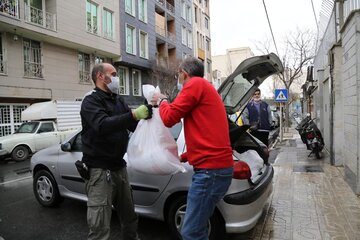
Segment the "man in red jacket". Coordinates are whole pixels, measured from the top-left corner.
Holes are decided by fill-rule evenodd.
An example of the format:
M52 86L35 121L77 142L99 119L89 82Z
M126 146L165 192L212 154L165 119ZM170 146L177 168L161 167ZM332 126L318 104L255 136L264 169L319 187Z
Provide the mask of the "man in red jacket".
M187 161L194 167L194 173L187 197L187 207L184 222L181 230L182 240L204 240L208 239L207 223L214 211L216 205L223 197L227 191L232 179L233 167L232 149L230 143L228 123L225 108L220 96L215 89L208 81L203 78L204 72L204 67L202 62L197 59L192 57L188 57L180 64L178 72L178 88L181 90L175 100L171 103L167 102L166 98L160 98L160 116L166 127L171 127L177 123L184 119L184 126L185 140L187 147L187 152L181 155L181 161ZM159 101L155 97L154 101Z

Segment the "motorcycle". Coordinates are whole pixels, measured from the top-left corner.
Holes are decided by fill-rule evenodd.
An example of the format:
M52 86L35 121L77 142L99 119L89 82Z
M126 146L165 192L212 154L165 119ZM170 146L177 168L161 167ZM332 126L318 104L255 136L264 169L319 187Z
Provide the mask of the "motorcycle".
M308 156L309 157L314 153L317 159L321 159L321 153L323 149L324 145L324 141L322 135L315 122L315 118L312 119L308 114L304 119L303 118L295 129L298 131L301 138L304 144L306 144L308 150L312 150Z

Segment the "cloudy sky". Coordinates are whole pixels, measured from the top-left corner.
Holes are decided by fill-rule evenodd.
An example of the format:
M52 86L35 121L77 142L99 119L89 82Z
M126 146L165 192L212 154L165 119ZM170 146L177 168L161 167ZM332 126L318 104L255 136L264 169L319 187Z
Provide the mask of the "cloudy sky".
M263 0L210 0L210 6L212 51L212 55L217 55L224 54L228 48L235 48L249 46L257 55L253 42L263 39L271 39L271 35L263 3ZM312 5L313 2L317 19L319 21L319 14L322 0L265 0L265 2L271 25L279 52L285 35L297 27L301 29L308 28L316 30L316 23ZM275 48L272 50L275 52Z

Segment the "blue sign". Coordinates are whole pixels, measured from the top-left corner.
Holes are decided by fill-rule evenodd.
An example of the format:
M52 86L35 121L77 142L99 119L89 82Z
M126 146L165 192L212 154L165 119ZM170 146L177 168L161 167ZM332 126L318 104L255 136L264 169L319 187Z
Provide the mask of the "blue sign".
M288 102L288 90L286 89L275 89L275 97L274 101L277 102Z

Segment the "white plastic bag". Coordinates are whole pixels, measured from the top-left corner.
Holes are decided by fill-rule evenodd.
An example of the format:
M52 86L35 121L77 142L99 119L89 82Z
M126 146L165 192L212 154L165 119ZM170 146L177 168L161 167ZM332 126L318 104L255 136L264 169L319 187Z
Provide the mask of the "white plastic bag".
M240 153L233 151L233 154L236 159L241 160L245 162L249 165L252 175L253 176L255 176L259 174L259 173L263 167L264 163L264 161L255 150L248 150L240 154Z
M151 119L147 120L141 120L129 141L127 152L127 160L130 167L140 172L148 174L164 175L173 174L186 171L179 160L177 146L175 141L168 128L163 123L160 117L158 108L153 108L153 115ZM152 87L143 87L144 96L149 100L147 101L150 102L152 95L155 91L161 91L157 88Z

